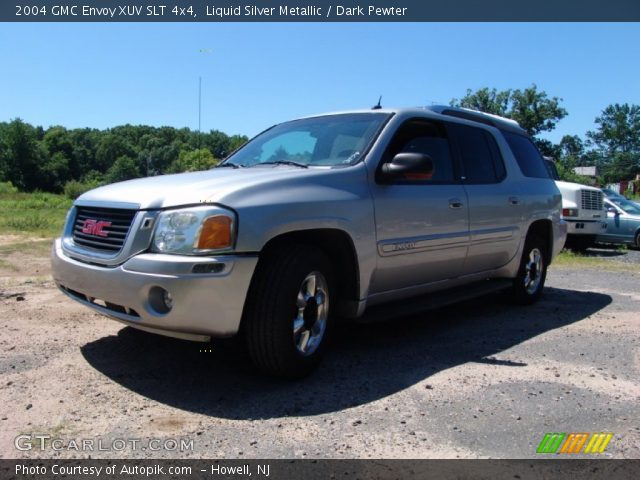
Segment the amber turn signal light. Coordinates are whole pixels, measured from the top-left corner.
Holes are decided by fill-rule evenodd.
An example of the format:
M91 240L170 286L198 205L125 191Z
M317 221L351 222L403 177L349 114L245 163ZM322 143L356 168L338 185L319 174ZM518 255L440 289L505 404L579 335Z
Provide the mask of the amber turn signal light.
M217 215L206 218L202 224L196 247L201 250L220 249L230 247L232 243L232 219L224 215Z

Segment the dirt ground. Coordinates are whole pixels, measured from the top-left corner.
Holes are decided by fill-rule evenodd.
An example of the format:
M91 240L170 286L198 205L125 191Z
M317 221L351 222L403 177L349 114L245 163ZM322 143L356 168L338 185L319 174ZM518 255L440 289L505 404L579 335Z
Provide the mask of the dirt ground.
M345 325L337 329L323 366L310 378L293 384L260 376L233 343L202 345L141 333L92 312L59 293L49 275L47 245L40 245L33 254L30 248L3 251L0 264L0 458L73 457L172 458L535 458L537 446L547 432L610 432L614 435L603 456L640 459L640 270L619 267L614 258L608 267L551 267L543 300L529 308L509 306L496 295L416 316L373 325ZM17 239L0 236L0 245L9 245Z

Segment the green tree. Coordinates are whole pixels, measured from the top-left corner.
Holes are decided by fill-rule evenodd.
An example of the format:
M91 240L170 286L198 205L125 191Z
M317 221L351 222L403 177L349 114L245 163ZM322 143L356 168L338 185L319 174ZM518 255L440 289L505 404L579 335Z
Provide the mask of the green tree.
M566 110L560 106L562 99L555 97L549 97L545 91L539 91L535 83L532 86L521 90L520 89L499 91L495 89L483 88L476 91L469 89L462 99L453 99L450 104L454 106L473 109L510 118L518 122L532 137L542 132L553 130L559 121L567 115Z
M216 130L203 134L183 128L124 125L101 131L87 128L69 130L62 126L54 126L47 129L32 126L19 119L8 122L0 122L0 180L10 181L23 190L40 189L59 192L68 185L66 189L71 196L99 184L143 176L154 175L170 172L208 169L248 140L246 136L238 135L231 136Z
M640 152L640 106L626 104L613 104L606 107L598 117L596 117L595 122L598 126L597 130L587 132L587 136L595 146L599 150L604 154L627 153L636 153Z
M486 87L474 91L468 88L465 96L461 99L452 99L449 105L453 106L467 108L483 112L501 116L507 116L510 109L510 105L512 90L498 91L494 88L490 89Z
M178 159L168 168L168 173L175 173L206 170L214 166L219 162L207 148L194 150L190 151L184 150L180 152Z
M3 176L3 180L9 181L21 190L31 191L40 188L39 167L44 157L46 152L40 145L38 141L38 132L35 128L19 119L15 119L1 129L2 138L0 150L0 170Z
M614 104L607 106L595 120L597 130L587 132L587 136L596 153L597 163L602 173L603 181L607 183L630 179L640 172L640 105Z
M122 137L112 131L111 131L101 137L96 152L97 169L103 171L107 170L115 163L117 159L124 156L125 157L134 158L136 153L132 145L127 141L126 137Z
M141 177L141 175L135 160L126 156L119 156L106 173L105 178L106 183L113 183Z
M39 168L39 176L40 180L38 188L47 191L58 193L62 192L66 183L70 180L69 162L66 156L61 152L56 152L44 162Z

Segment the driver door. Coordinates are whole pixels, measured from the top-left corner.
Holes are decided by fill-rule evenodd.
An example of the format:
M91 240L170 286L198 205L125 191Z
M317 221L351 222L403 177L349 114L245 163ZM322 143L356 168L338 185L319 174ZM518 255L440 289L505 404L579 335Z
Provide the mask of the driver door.
M376 174L376 181L372 187L375 210L378 261L377 269L371 284L370 293L373 294L408 288L457 277L461 273L469 243L469 215L467 197L459 178L458 169L454 163L444 125L427 119L412 119L403 124L392 139L384 154ZM421 153L431 156L433 169L430 174L422 175L390 176L382 173L382 165L391 161L396 154L406 152Z

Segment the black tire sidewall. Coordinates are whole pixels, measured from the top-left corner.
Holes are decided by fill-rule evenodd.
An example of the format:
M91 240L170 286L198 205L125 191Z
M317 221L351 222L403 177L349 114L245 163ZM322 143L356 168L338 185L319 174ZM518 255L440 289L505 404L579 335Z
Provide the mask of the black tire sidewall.
M316 368L324 353L332 325L332 313L336 305L333 270L327 255L316 247L308 246L294 246L293 248L274 252L266 259L257 273L260 277L254 286L260 290L255 292L251 301L255 304L249 309L245 327L249 352L256 365L265 372L286 378L299 378L307 375ZM306 276L315 271L323 274L327 283L327 296L329 303L329 314L325 331L320 344L314 352L308 355L299 354L293 340L293 322L297 315L296 300L300 288ZM286 268L278 268L281 261L286 264Z

